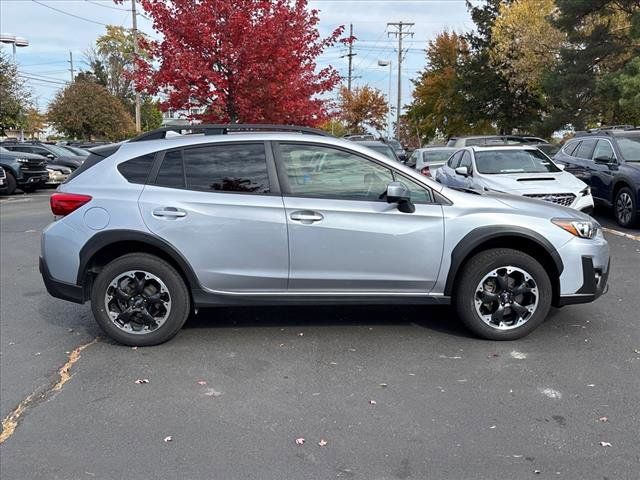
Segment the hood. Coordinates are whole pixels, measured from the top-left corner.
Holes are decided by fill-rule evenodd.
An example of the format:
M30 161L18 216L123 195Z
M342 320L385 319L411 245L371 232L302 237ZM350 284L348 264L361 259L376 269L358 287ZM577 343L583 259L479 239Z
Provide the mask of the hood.
M4 157L15 158L24 158L34 160L49 160L45 157L37 154L27 153L25 152L9 151L9 153L4 152L0 152L0 156Z
M563 172L545 173L528 173L506 174L484 175L478 177L479 183L490 190L520 195L529 194L573 193L576 194L588 186L586 184L568 172Z
M48 164L66 166L74 169L78 168L85 161L85 157L69 155L70 156L61 156L53 160L49 160Z

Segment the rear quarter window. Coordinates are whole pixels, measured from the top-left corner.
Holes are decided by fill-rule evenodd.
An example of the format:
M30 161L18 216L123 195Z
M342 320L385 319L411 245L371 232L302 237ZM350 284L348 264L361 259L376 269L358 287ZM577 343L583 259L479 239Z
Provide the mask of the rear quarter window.
M125 177L129 183L142 184L146 183L155 158L155 153L149 154L134 158L121 163L117 167L119 172Z

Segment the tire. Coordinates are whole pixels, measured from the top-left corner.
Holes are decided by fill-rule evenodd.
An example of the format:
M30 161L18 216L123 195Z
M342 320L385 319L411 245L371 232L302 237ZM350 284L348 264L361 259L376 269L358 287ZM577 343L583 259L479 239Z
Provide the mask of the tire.
M479 337L491 340L514 340L526 336L544 321L550 310L552 298L552 287L548 274L540 263L530 256L518 250L500 248L487 250L477 254L468 261L460 274L457 287L454 293L454 302L458 315L467 328ZM501 323L491 315L496 312L504 305L502 312L506 321ZM501 279L506 279L507 287L503 296L492 292L500 291ZM520 316L510 305L516 305L519 310L526 312ZM524 295L516 294L518 285L523 286ZM494 291L485 289L493 285ZM483 321L482 313L486 314ZM534 311L527 311L528 307Z
M178 272L167 262L155 256L144 253L131 253L115 259L103 268L94 281L91 292L92 311L98 324L107 335L119 343L131 346L148 346L160 344L172 338L182 328L190 313L190 296L186 284ZM118 293L133 292L131 302L142 302L145 313L153 312L152 307L147 307L147 302L152 302L147 294L149 290L157 295L161 295L165 300L159 302L157 297L155 304L162 303L164 318L151 324L156 325L153 329L141 328L134 332L141 324L135 321L123 324L117 323L122 317L117 313L122 311L121 304L118 304ZM133 278L144 282L144 291L138 296L139 290L133 288L129 290L116 288L112 283L117 280L126 287L138 285ZM167 308L166 298L170 299ZM111 318L118 314L117 320ZM124 306L132 304L124 302ZM111 301L106 300L112 295ZM166 290L159 290L158 286ZM145 317L155 319L159 317Z
M621 188L618 191L614 200L614 214L617 222L620 226L628 228L636 225L639 219L638 208L635 196L631 189L625 186Z
M11 195L15 192L17 184L16 180L12 173L7 170L5 170L6 174L6 180L5 178L6 186L6 195Z

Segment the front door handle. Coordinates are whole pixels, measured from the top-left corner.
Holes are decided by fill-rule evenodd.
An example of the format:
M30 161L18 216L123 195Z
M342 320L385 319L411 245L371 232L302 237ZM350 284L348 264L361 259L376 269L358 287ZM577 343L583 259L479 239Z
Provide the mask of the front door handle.
M323 220L323 215L319 213L314 211L303 210L301 211L295 211L290 214L290 219L295 221L299 221L304 224L311 224Z
M156 217L177 218L181 218L186 216L188 214L184 211L178 209L174 207L164 207L153 210L153 215Z

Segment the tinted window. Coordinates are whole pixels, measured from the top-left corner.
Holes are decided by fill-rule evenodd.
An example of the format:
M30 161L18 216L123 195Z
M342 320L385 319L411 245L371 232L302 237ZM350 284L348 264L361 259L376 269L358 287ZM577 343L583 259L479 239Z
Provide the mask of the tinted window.
M463 153L462 151L455 153L448 161L448 166L453 169L457 168L458 165Z
M357 199L374 201L379 200L379 196L386 191L387 185L393 181L391 170L362 157L351 153L329 147L310 145L293 145L281 144L281 151L288 181L288 188L291 194L320 197L332 197Z
M627 161L632 162L640 162L640 135L626 135L624 136L620 136L617 140L619 148L623 158Z
M570 156L573 155L574 152L576 148L579 144L581 142L577 141L572 141L574 142L569 142L563 149L564 153L565 153Z
M463 155L462 159L459 165L457 166L462 167L467 167L470 172L472 169L472 162L470 153L466 150Z
M545 155L537 149L533 150L508 150L475 152L475 157L476 169L483 174L534 173L560 172L557 166Z
M423 158L426 163L442 163L447 161L451 155L451 151L447 150L427 150L423 152Z
M195 190L231 192L258 193L269 193L269 185L264 144L227 144L185 149L183 153L187 184L187 188Z
M580 158L586 159L590 159L594 148L596 144L596 139L587 139L582 141L576 150L573 154L573 156Z
M182 152L179 150L175 151L170 151L166 153L163 160L155 182L156 185L161 186L175 188L184 188L185 184L182 157Z
M598 140L596 147L593 154L593 159L605 159L611 161L615 159L615 155L612 147L610 143L606 140Z
M138 157L119 164L117 168L119 171L130 183L145 184L154 161L155 153L150 154Z

